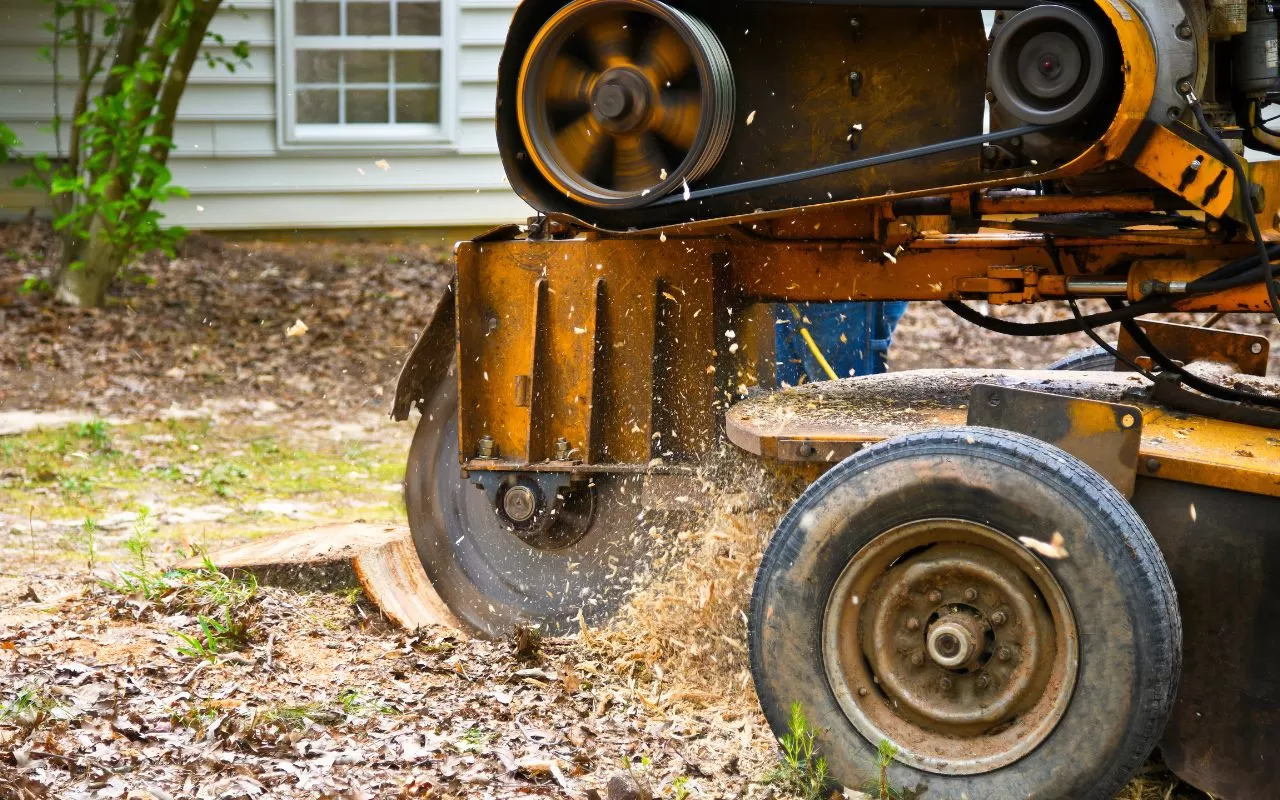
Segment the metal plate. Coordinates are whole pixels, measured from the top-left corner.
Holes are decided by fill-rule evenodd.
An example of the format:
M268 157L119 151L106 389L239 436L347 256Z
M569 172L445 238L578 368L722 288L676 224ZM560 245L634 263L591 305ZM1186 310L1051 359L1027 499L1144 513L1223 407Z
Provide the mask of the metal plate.
M1242 374L1266 377L1271 343L1265 336L1187 325L1139 319L1138 325L1158 349L1175 361L1190 364L1196 361L1211 361L1231 364ZM1117 348L1121 354L1143 366L1150 367L1150 358L1137 345L1127 331L1121 327ZM1118 369L1126 369L1122 363Z
M976 384L972 390L968 412L968 424L1002 429L1022 433L1049 443L1083 461L1103 476L1127 497L1132 496L1136 477L1143 419L1142 410L1135 406L1085 399L988 384Z

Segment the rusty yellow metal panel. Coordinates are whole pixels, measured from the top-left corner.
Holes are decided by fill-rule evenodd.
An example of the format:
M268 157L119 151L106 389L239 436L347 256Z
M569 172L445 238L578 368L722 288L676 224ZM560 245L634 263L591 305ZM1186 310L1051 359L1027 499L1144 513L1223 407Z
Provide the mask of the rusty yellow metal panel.
M1135 168L1165 188L1182 197L1211 216L1218 217L1225 216L1236 196L1236 179L1230 168L1218 158L1166 128L1152 125L1147 127L1148 138L1133 162Z

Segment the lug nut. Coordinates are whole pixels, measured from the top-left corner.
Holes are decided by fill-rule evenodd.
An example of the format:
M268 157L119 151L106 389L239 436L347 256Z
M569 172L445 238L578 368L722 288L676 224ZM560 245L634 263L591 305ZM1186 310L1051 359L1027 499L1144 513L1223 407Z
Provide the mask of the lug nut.
M561 461L569 460L571 450L568 439L564 437L559 437L555 443L555 454L556 460Z
M969 602L975 602L978 598L979 592L974 588L969 588L965 590L964 595L965 599Z
M935 589L930 591L927 596L929 602L934 604L941 603L943 597L941 592Z
M484 435L479 441L477 449L477 454L480 459L492 459L496 457L497 449L494 439L488 435Z
M1004 611L998 611L991 615L991 621L994 626L1002 626L1009 620Z
M914 617L912 617L906 621L906 628L910 631L915 631L919 629L920 623L918 619Z
M1005 646L1000 646L996 652L997 658L1001 661L1009 661L1011 657L1011 652L1009 648Z

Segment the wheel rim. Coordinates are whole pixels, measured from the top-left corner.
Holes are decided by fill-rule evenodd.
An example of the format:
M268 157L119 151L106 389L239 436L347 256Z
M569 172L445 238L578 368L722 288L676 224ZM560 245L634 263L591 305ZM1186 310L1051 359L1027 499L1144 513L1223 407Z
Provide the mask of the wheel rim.
M596 207L637 208L705 175L722 156L731 131L734 102L733 76L726 54L710 28L696 18L654 0L578 0L555 14L532 41L518 80L519 123L526 148L542 175L571 199Z
M1078 668L1078 640L1071 608L1059 584L1032 553L1007 536L984 525L957 519L930 519L906 524L883 533L857 553L845 568L830 595L823 619L823 658L830 685L849 721L871 742L887 740L898 748L897 761L939 774L980 774L1012 763L1033 751L1055 728L1069 704Z

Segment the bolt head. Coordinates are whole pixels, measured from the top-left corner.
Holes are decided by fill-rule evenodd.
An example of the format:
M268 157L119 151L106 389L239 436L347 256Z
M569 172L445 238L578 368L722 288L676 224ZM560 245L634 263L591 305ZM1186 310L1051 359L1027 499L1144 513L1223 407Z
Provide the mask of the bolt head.
M1259 342L1255 342L1250 345L1250 353L1257 355L1261 353L1263 349L1263 345Z
M918 618L912 617L907 620L906 624L906 628L910 631L915 631L919 629L920 625Z
M1012 655L1010 649L1006 646L1002 646L997 649L996 654L997 658L1001 661L1009 661Z
M1194 33L1192 27L1188 22L1184 22L1177 26L1176 32L1178 37L1182 39L1190 39Z
M978 599L979 593L975 588L970 587L965 590L964 595L966 601L970 602L974 602Z
M977 679L977 684L978 688L983 689L988 688L991 682L989 676L985 674L980 674Z
M951 678L947 676L943 676L940 680L939 685L942 690L947 691L951 690L953 686L953 683Z
M941 603L943 598L942 593L938 590L934 589L929 592L927 597L929 602L934 604Z
M923 665L924 661L924 657L922 653L916 652L911 655L910 660L913 665L918 667Z
M868 695L868 691L866 687L861 687L857 690L860 697L865 697Z
M1004 625L1008 620L1007 614L1002 611L998 611L991 615L991 621L993 625L998 626Z
M1190 93L1193 87L1190 81L1185 79L1178 82L1177 88L1180 93L1185 94Z

